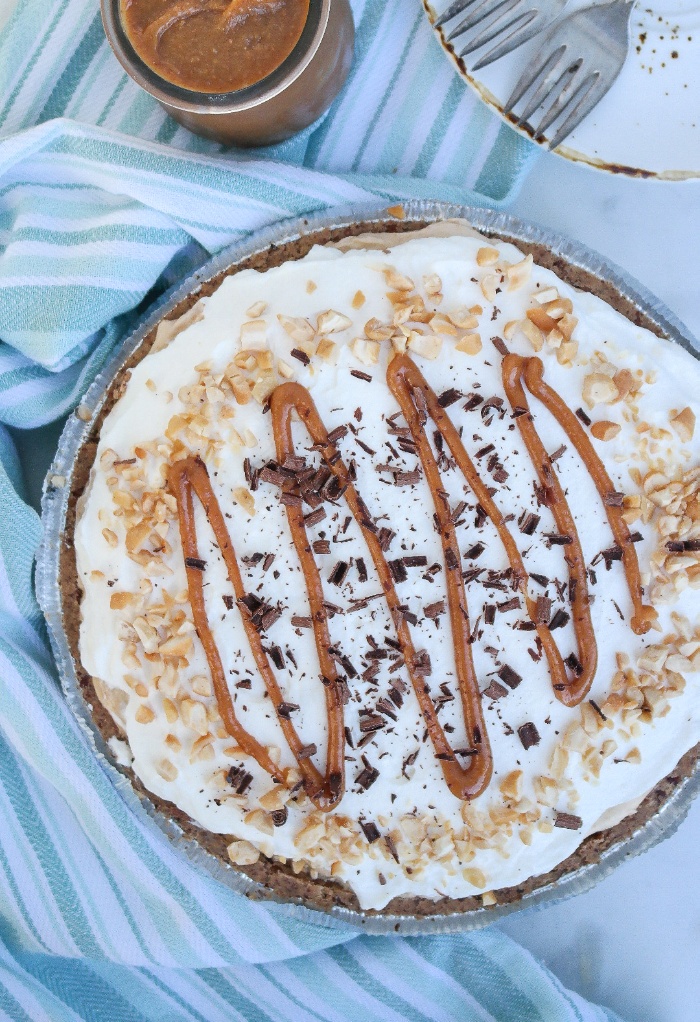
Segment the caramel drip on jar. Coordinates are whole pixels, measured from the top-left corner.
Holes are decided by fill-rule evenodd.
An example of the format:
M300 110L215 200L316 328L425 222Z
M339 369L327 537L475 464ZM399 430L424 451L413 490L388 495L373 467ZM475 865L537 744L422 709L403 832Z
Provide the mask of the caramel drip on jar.
M631 626L635 634L644 635L658 616L653 607L643 604L641 578L637 554L621 509L608 504L605 499L615 488L592 444L575 415L556 392L543 380L544 368L541 359L534 357L526 358L510 354L504 358L502 368L504 387L509 401L514 408L526 409L526 413L517 415L516 421L541 482L552 494L551 509L560 531L572 537L572 558L575 562L576 577L582 575L585 581L585 566L572 516L557 477L552 468L550 459L543 447L533 423L523 385L523 380L531 394L538 398L557 420L571 441L594 483L603 503L615 542L622 552L622 561L633 606Z
M331 442L309 392L297 383L285 383L274 390L271 399L271 408L278 461L295 452L292 436L292 412L297 412L329 469L337 479L353 517L361 529L380 581L394 624L402 655L435 753L450 791L461 800L473 799L482 793L490 781L492 770L492 757L483 719L469 641L470 632L458 551L453 529L448 528L444 505L436 503L436 508L445 521L442 546L451 562L448 549L457 560L457 569L448 572L448 594L462 704L468 739L474 745L467 766L460 765L440 723L424 677L417 668L419 663L408 626L401 612L401 603L367 506L355 488L352 478L339 453ZM317 637L325 635L325 615L318 616L315 609L322 608L323 597L319 575L307 540L300 509L287 505L290 525L307 583ZM439 490L439 474L433 460ZM344 748L342 733L339 740Z
M186 567L189 594L196 631L204 649L210 670L219 711L226 729L245 753L251 756L279 783L284 782L284 772L271 759L267 750L243 726L237 718L218 649L210 628L204 600L203 571L187 562L199 560L194 511L193 494L197 496L203 507L219 547L239 608L246 592L228 530L205 465L198 457L190 457L170 465L168 478L170 489L177 500L180 532ZM328 768L324 777L308 757L303 755L305 748L291 720L278 711L284 699L263 647L260 635L250 618L241 610L241 617L253 656L279 720L285 738L296 760L308 795L320 809L330 809L341 800L343 784L342 704L332 710L330 733L335 735L339 725L341 738L329 743Z

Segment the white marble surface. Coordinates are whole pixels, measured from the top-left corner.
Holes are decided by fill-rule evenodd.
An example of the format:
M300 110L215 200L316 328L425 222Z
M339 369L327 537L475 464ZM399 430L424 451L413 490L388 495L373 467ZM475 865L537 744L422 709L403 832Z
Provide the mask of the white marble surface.
M542 959L562 981L585 996L616 1010L628 1022L698 1022L700 1015L700 803L696 803L676 834L645 854L626 863L590 892L553 907L516 914L500 927ZM582 241L622 266L662 299L700 340L700 290L697 267L700 260L700 182L669 184L625 179L576 166L548 154L538 161L511 211Z

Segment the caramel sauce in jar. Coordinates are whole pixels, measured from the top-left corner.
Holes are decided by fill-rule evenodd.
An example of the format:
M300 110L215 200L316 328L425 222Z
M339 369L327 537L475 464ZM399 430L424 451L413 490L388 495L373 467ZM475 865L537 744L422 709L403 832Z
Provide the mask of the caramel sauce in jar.
M158 75L172 84L195 92L221 94L241 90L261 81L279 67L291 53L301 37L309 13L309 0L120 0L120 15L123 28L137 54Z

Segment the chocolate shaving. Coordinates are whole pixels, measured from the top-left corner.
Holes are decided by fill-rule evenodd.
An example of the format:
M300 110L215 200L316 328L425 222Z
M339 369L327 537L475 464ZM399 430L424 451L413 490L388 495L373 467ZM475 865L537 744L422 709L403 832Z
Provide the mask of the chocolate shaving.
M413 387L411 390L411 394L417 411L422 425L427 421L428 413L428 407L425 395L421 389L417 387Z
M361 717L360 722L360 730L363 734L372 733L380 730L386 726L385 720L379 715L375 714L370 714L368 710L366 715Z
M481 556L486 548L484 542L478 542L465 552L465 558L474 560Z
M619 508L623 506L624 494L617 491L608 491L604 497L604 503L606 506Z
M399 583L407 580L408 576L405 566L404 560L401 557L387 562L394 582Z
M515 609L519 609L521 605L519 597L514 597L497 605L498 612L505 613Z
M453 404L463 396L461 392L454 388L449 388L440 394L438 398L438 403L442 408L446 408Z
M382 526L377 533L377 539L381 549L384 553L388 550L391 543L396 534L393 530Z
M288 811L286 805L281 808L270 813L274 827L282 827L287 821L288 817Z
M468 505L465 501L460 501L452 512L451 516L453 522L457 522L460 517Z
M467 395L467 399L463 407L464 411L470 411L475 409L483 403L483 397L475 393L471 393Z
M312 628L312 621L311 617L307 616L300 616L294 615L291 619L291 623L293 627L298 628Z
M573 671L576 676L580 676L583 672L583 666L577 656L572 651L566 658L564 662Z
M237 794L242 795L246 792L253 780L253 776L241 765L230 767L225 779L234 789Z
M423 612L426 617L430 619L435 619L446 612L446 607L444 599L423 607Z
M514 690L519 686L522 681L522 677L512 668L508 665L504 665L497 673L499 678L512 690Z
M489 444L478 450L475 454L475 459L480 459L491 453L495 451L495 447L494 444Z
M417 468L407 472L401 471L395 473L394 478L394 482L396 486L411 486L415 485L420 481L421 475L420 470Z
M573 543L572 536L549 533L544 535L548 546L557 545L569 545Z
M499 353L504 357L510 353L509 349L505 343L503 339L497 336L491 337L491 341L494 346Z
M360 820L360 825L367 840L371 844L380 838L380 832L375 823L370 821L364 821Z
M277 712L279 716L285 719L289 719L292 713L299 709L299 705L282 701L277 708Z
M270 648L269 653L270 656L278 670L282 670L285 665L284 656L280 647L275 645ZM284 703L279 705L285 705Z
M350 370L350 375L366 382L371 382L372 376L362 371L355 369Z
M330 541L326 540L317 540L312 543L312 548L315 553L320 554L327 554L331 552Z
M531 573L529 577L535 581L541 586L546 588L549 584L550 580L545 576L541 574L535 573Z
M315 743L311 743L307 745L302 747L298 752L298 759L307 759L315 755L317 751L317 747Z
M561 812L557 812L554 822L554 827L571 830L580 830L583 822L581 817L573 814Z
M600 717L603 721L607 721L607 717L595 701L591 699L588 700L590 704L594 710Z
M489 699L490 699L495 701L504 697L508 694L508 690L496 681L492 680L488 687L481 694Z
M532 513L527 513L522 516L519 523L520 532L529 536L533 535L541 519L539 515Z
M590 418L582 408L578 408L575 412L576 416L587 426L590 426L592 421Z
M536 603L535 615L536 623L539 624L545 624L549 621L551 613L551 608L552 600L545 596L538 596Z
M310 362L310 357L302 350L295 348L290 351L290 355L301 362L304 366L308 366Z
M695 552L700 551L700 540L687 540L683 541L668 541L665 548L671 552ZM639 535L638 533L634 535Z
M280 487L284 484L287 478L285 474L277 470L273 463L264 466L258 473L258 478L273 485Z
M372 457L376 455L376 451L371 448L358 437L355 437L355 441L360 448L367 454Z
M371 681L379 673L380 669L380 664L376 661L372 661L368 667L364 671L361 676L366 681Z
M329 432L327 437L328 443L335 445L338 440L346 436L348 432L348 427L344 425L340 425Z
M186 567L192 568L200 571L204 571L206 567L206 561L200 558L194 557L185 557L185 563Z
M285 506L302 507L302 499L300 495L292 493L286 492L281 494L280 501Z
M601 555L605 561L606 569L610 570L614 561L622 560L623 552L622 548L616 545L601 551Z
M403 557L403 562L406 567L420 567L427 566L427 557L424 555L409 555Z
M563 627L567 624L570 619L570 615L566 611L559 607L555 613L549 624L550 631Z
M342 561L336 563L328 577L328 582L339 587L340 587L344 581L349 569L349 563Z
M429 676L432 672L432 666L430 657L427 650L418 650L413 657L413 668L415 673L420 676Z
M373 766L363 754L362 761L364 768L359 775L355 778L355 782L361 789L365 790L369 789L379 776L379 771Z
M229 610L233 609L234 603L235 602L233 596L229 594L224 594L222 597L224 603L227 609Z
M406 757L405 758L402 765L402 775L408 779L408 774L407 776L406 770L408 766L412 766L415 762L419 753L418 749Z
M562 444L557 450L550 455L550 461L554 462L560 458L567 450L567 445Z
M326 518L327 516L325 508L321 507L305 515L303 519L305 526L309 527L317 524Z
M394 721L399 720L395 712L395 704L389 701L389 699L384 698L377 701L377 710Z
M398 852L394 841L390 835L385 835L384 839L386 844L387 848L397 864L400 862Z
M533 722L527 722L519 727L518 726L517 732L523 746L526 750L533 746L539 745L540 740L540 736L537 728Z

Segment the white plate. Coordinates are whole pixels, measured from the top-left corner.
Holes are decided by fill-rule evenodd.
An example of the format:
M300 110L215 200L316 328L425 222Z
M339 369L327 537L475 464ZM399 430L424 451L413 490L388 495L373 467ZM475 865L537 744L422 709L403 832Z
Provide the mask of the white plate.
M641 0L631 14L632 45L621 74L605 97L555 152L575 162L582 162L606 171L638 177L678 181L700 177L700 0ZM445 51L455 63L460 73L490 107L503 117L503 107L527 62L537 52L538 37L475 74L469 73L439 29L434 29ZM432 24L447 8L452 0L422 0ZM589 4L590 0L574 0L568 6L569 11Z

